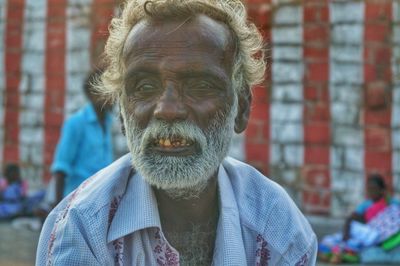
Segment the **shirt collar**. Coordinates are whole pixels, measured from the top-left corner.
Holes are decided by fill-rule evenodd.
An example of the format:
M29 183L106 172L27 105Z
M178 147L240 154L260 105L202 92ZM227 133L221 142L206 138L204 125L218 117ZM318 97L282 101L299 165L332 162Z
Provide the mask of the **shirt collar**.
M219 168L218 177L219 198L220 210L220 214L217 231L217 236L215 244L215 248L213 264L216 265L225 265L225 258L230 258L231 261L235 261L239 265L245 265L247 264L245 251L241 231L240 217L236 199L233 188L227 173L221 163Z
M137 171L134 175L128 182L126 191L119 203L118 208L111 224L107 238L107 242L109 243L117 239L134 232L145 228L154 227L161 228L161 224L157 204L157 200L151 187Z

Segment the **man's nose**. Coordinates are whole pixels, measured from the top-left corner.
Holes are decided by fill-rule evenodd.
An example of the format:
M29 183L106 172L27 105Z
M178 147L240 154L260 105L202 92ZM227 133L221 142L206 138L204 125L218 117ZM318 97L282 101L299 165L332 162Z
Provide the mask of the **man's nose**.
M177 89L172 86L168 86L158 100L157 105L154 111L154 117L158 119L162 119L163 120L172 122L178 120L183 120L187 118L187 110L183 102L182 96L179 93Z

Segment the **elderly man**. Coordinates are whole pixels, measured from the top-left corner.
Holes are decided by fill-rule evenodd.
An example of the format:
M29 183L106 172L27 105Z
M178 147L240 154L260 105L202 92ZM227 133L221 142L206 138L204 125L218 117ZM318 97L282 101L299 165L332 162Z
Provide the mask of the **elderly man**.
M49 216L42 231L37 256L37 265L256 265L314 265L316 254L316 237L306 220L283 189L250 166L226 156L233 132L240 133L246 128L251 100L250 87L262 79L265 68L261 52L262 40L255 26L247 21L245 9L239 0L132 0L127 2L121 16L113 19L106 50L109 65L102 77L102 92L118 102L130 153L89 179L57 206Z

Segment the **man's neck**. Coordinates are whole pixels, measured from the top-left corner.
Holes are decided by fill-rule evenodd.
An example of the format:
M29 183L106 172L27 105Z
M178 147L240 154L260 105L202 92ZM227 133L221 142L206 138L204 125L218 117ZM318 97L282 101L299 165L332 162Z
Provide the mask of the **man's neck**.
M196 265L209 265L212 260L213 252L216 236L219 213L218 195L217 176L211 178L203 192L197 198L183 199L172 198L166 191L154 189L155 193L157 199L163 233L171 245L179 251L182 262L198 261L200 264ZM197 239L197 241L190 241L193 239ZM205 263L200 263L202 261Z
M178 228L182 229L187 225L208 223L211 217L215 216L218 211L217 177L213 176L209 181L205 188L198 197L184 199L171 197L166 191L159 189L154 189L158 204L161 222L166 225L174 225Z

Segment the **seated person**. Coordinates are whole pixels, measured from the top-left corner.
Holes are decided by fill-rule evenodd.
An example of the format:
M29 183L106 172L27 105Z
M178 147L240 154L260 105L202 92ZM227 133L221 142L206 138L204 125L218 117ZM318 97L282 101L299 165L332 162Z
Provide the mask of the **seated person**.
M352 262L358 261L358 254L363 248L377 245L381 240L379 236L379 232L372 226L369 223L375 219L379 219L378 214L382 214L383 211L387 210L388 206L396 205L400 206L400 202L388 194L386 190L386 185L384 180L380 174L373 174L368 177L366 189L367 191L367 199L357 206L354 212L346 219L342 234L340 233L335 234L324 237L319 246L319 258L322 260L328 260L333 263L339 263L343 261Z
M400 205L399 201L388 194L386 190L386 185L384 180L380 174L374 174L369 177L367 183L367 194L368 198L360 204L359 204L355 210L347 219L344 227L343 236L344 242L350 238L350 225L352 221L357 221L363 223L367 223L373 219L376 215L385 209L388 205L395 204Z
M20 172L19 166L15 164L8 164L5 168L4 173L4 177L0 178L0 219L5 219L14 217L21 214L24 210L24 202L27 195L27 182L22 180Z

